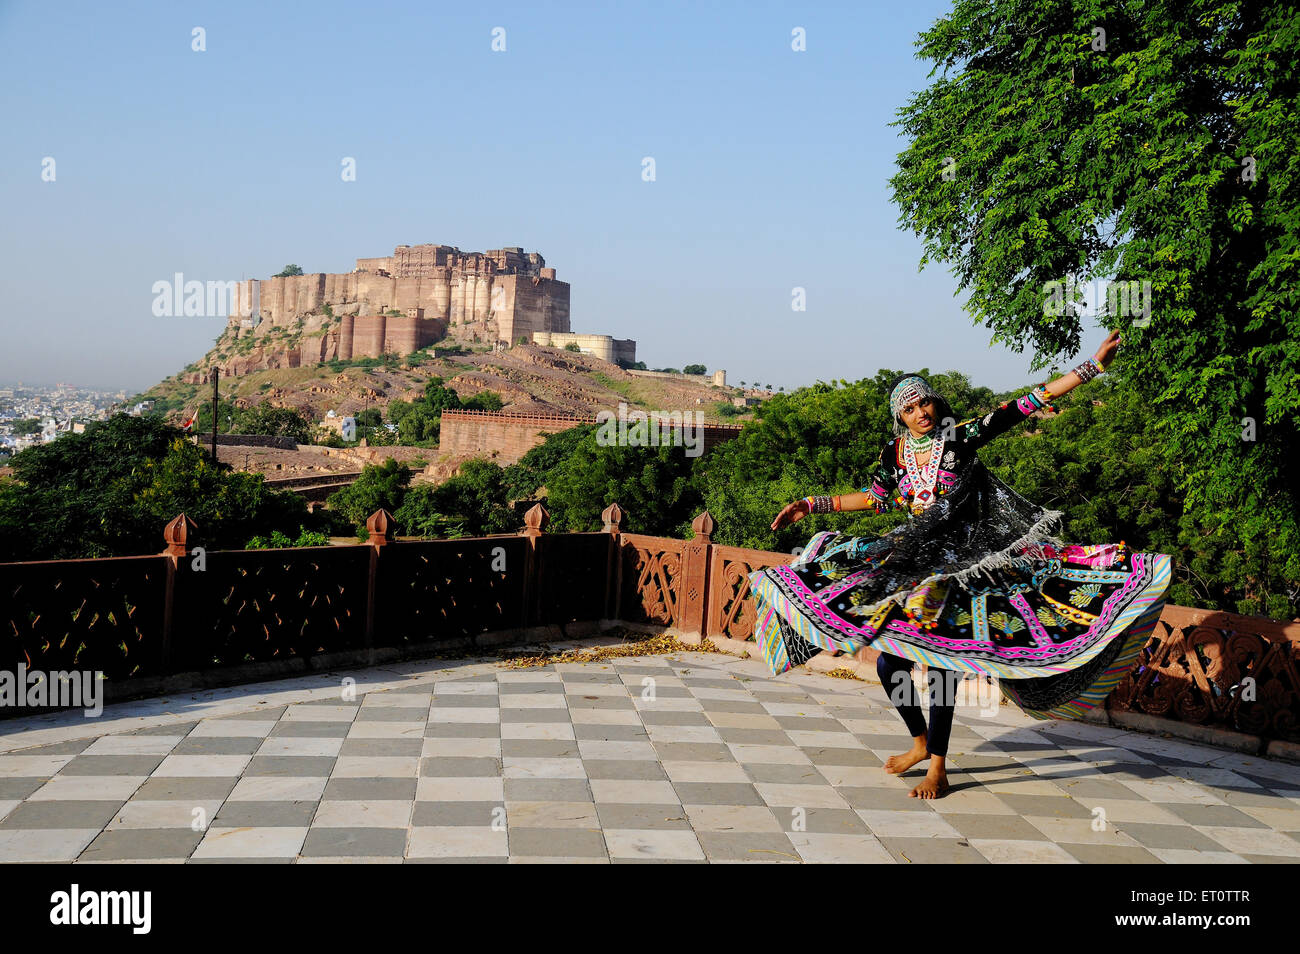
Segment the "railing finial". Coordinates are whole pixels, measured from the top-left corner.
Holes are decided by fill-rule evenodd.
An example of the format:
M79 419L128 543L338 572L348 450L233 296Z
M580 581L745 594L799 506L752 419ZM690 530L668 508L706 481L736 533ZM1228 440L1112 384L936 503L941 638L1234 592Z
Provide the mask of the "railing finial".
M191 536L197 529L197 524L183 512L165 525L164 532L164 540L166 544L165 555L180 557L188 554L188 544Z
M603 532L610 533L618 533L622 532L625 519L625 514L621 507L615 502L604 509L601 514L604 525Z
M550 514L542 504L538 503L528 510L525 516L525 528L523 532L525 536L537 536L543 533L550 520Z
M710 543L712 534L715 528L715 521L706 509L692 521L692 528L695 533L696 538L705 543Z
M367 518L366 525L368 533L368 542L375 546L382 546L392 542L395 538L395 522L392 516L386 509L380 508L373 513Z

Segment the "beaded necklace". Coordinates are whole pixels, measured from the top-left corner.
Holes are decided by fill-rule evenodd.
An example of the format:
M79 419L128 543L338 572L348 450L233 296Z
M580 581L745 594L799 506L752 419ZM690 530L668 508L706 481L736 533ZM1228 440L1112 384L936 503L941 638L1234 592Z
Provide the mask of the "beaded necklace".
M934 441L933 430L919 438L915 437L909 432L906 439L910 447L918 454L924 453L932 447Z
M913 495L913 511L923 510L934 501L934 491L944 444L942 436L936 439L930 434L915 442L909 432L904 444L904 463L911 480ZM927 442L930 450L930 456L924 468L919 467L916 460L918 450L924 452Z

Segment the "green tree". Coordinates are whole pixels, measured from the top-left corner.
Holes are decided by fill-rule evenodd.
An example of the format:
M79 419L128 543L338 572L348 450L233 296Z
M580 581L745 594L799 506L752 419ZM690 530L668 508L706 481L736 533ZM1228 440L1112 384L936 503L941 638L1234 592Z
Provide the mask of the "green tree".
M1117 362L1155 419L1154 439L1170 451L1164 463L1185 503L1179 519L1213 538L1231 542L1224 555L1246 560L1249 546L1266 545L1290 582L1300 581L1300 483L1294 480L1294 440L1300 425L1300 169L1300 20L1292 3L1277 0L1132 4L1111 0L1082 5L1033 0L956 0L950 12L920 36L920 54L934 64L937 78L901 110L899 124L910 141L891 183L904 222L923 239L923 261L949 265L973 317L1016 351L1029 347L1039 368L1093 343L1065 280L1123 282L1130 295L1107 303L1105 323L1126 333Z
M279 530L275 531L268 536L256 536L249 540L246 549L259 549L301 547L328 546L330 542L328 534L318 531L308 530L304 527L300 527L297 537L293 537Z
M686 456L683 448L674 446L644 447L602 446L592 440L578 443L568 457L547 476L547 504L556 530L593 531L601 529L601 512L609 503L618 502L627 515L627 526L635 532L681 535L688 532L690 520L701 510L701 500L691 481L693 458Z
M260 475L238 473L225 464L212 465L206 451L190 443L179 430L154 417L135 418L124 414L88 425L84 433L68 435L55 442L30 449L12 458L15 480L0 482L0 560L101 557L157 552L162 548L162 526L183 511L197 522L201 544L216 548L239 548L252 535L315 525L301 496L268 488Z
M326 502L329 507L358 529L363 528L368 517L377 510L384 509L395 515L404 501L412 475L411 469L390 458L381 465L366 465L360 477L350 485L332 494Z
M274 406L265 401L256 406L239 412L235 417L234 426L239 433L289 437L299 444L310 444L316 426L295 409Z
M703 375L707 373L707 367L703 364L689 364L684 367L683 373L691 375Z
M432 446L438 443L440 435L440 414L430 410L427 405L422 402L417 404L403 416L399 425L400 442L404 445L415 446Z
M518 520L507 504L502 467L483 459L472 459L461 466L459 473L440 485L423 484L410 489L395 516L404 533L435 537L467 535L472 536L507 532L518 529Z
M271 277L282 277L299 276L304 274L303 269L299 266L295 264L290 264L280 271Z
M504 481L508 500L534 499L540 489L546 487L551 474L576 452L579 446L586 444L594 444L597 424L579 426L546 436L543 442L527 451L517 462L504 469Z
M461 405L464 409L488 411L500 411L504 406L501 398L497 393L490 391L483 391L463 400Z

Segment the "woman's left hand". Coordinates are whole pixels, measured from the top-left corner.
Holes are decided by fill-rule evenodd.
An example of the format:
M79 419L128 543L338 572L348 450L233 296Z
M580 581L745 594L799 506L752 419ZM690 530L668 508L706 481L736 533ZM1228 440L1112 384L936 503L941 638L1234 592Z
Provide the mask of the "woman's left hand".
M1101 365L1108 368L1113 360L1121 340L1119 330L1112 330L1095 354L1095 360Z

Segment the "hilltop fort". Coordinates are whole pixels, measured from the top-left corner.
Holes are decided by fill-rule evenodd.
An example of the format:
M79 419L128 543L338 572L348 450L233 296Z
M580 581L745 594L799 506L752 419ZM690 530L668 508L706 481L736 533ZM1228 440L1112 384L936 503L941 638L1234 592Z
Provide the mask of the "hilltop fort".
M409 354L448 337L464 343L488 344L542 341L557 348L573 342L585 352L611 362L635 362L635 342L602 335L574 334L570 332L570 288L540 254L516 246L482 252L464 252L450 245L398 245L390 256L357 259L354 271L347 273L309 273L238 282L235 309L211 359L227 376L274 368L309 366L327 361Z

